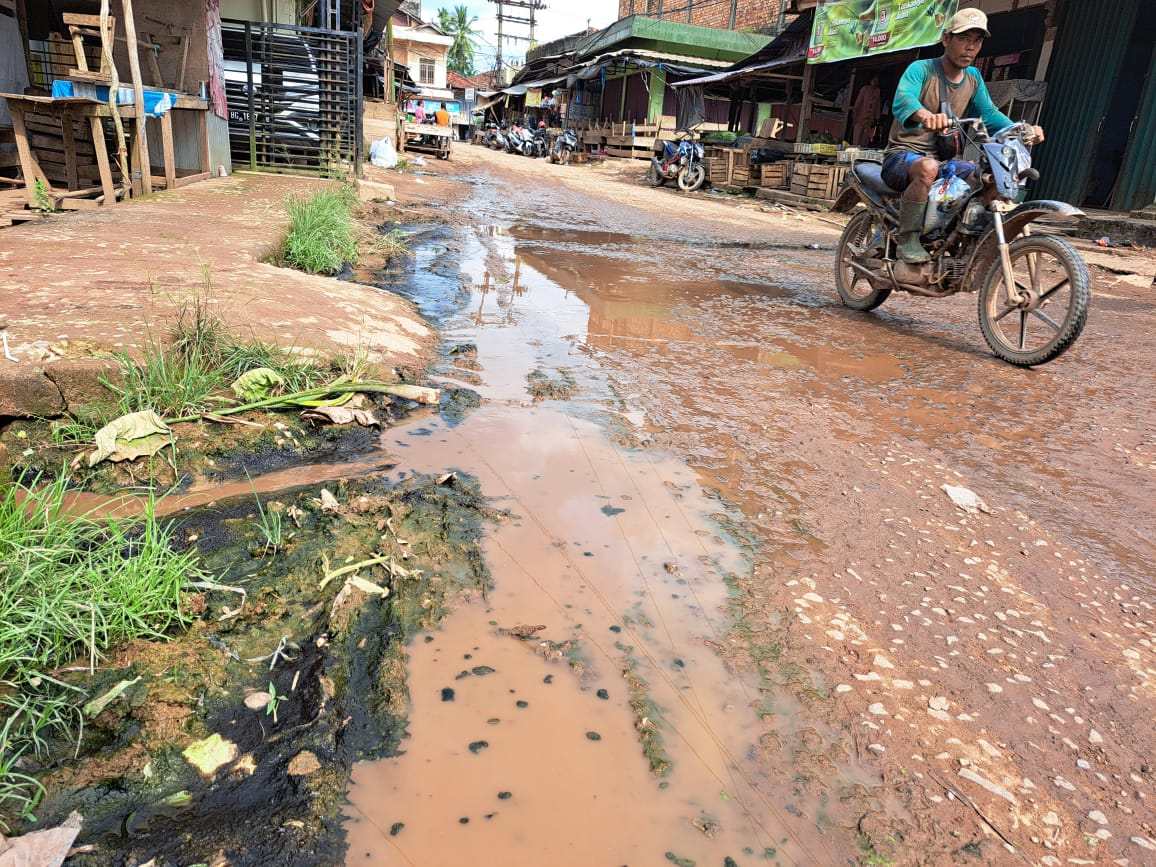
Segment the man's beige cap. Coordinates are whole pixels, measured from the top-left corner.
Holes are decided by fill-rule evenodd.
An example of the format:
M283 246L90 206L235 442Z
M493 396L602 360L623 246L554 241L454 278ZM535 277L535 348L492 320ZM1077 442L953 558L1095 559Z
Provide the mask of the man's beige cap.
M966 8L958 11L951 19L945 28L947 33L957 34L976 29L981 30L985 36L990 37L987 15L981 10L974 8Z

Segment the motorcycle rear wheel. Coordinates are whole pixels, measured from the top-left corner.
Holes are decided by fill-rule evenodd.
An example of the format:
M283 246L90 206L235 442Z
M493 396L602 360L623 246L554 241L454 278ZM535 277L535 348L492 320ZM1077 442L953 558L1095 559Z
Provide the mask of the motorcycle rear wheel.
M1091 295L1091 278L1086 264L1079 254L1067 241L1053 236L1035 235L1016 239L1010 245L1013 275L1018 290L1026 296L1019 304L1012 303L1008 296L1001 262L997 258L979 292L978 311L981 330L991 350L1000 358L1016 366L1029 367L1045 364L1062 355L1079 337L1086 323ZM1031 341L1033 324L1038 340Z
M705 167L700 164L683 167L678 174L678 187L684 192L694 192L701 188L705 182L706 178L706 172Z
M885 302L893 290L890 286L877 286L871 283L865 275L851 267L850 263L857 257L872 251L879 244L880 230L876 217L870 210L864 210L853 216L846 226L838 244L836 254L836 289L844 305L854 310L871 311Z

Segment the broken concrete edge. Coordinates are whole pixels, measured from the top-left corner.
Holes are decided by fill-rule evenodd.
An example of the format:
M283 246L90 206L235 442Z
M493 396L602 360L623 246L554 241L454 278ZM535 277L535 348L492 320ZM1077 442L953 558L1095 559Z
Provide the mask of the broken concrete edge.
M101 380L115 385L123 380L120 363L114 358L86 357L82 358L65 358L39 365L0 366L0 424L17 419L59 419L73 408L109 399L112 394Z

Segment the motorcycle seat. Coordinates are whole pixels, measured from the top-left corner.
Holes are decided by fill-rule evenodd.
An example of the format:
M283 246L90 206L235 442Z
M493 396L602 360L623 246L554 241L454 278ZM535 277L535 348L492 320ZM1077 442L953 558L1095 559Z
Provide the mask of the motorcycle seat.
M902 194L890 187L883 179L881 174L882 164L873 162L858 162L853 165L852 171L859 182L864 188L883 199L897 197Z

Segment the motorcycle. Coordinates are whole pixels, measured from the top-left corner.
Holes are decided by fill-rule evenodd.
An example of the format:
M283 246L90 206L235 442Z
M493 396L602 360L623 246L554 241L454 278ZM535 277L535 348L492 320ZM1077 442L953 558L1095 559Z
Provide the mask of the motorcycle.
M491 136L486 144L493 150L506 150L508 141L508 131L503 128L497 127L491 131Z
M706 181L705 148L701 144L688 140L676 142L664 142L663 156L661 160L657 157L652 158L648 178L653 186L662 186L668 181L677 181L678 188L685 192L694 192L701 188Z
M562 134L556 137L547 157L550 162L562 165L568 165L579 146L577 135L573 129L566 129Z
M1053 361L1073 345L1085 327L1091 295L1091 279L1085 261L1067 241L1053 235L1032 233L1032 222L1042 217L1074 220L1084 213L1067 203L1045 200L1020 202L1027 182L1040 177L1031 164L1031 127L1019 122L990 137L979 119L955 119L949 132L958 132L966 144L961 160L946 163L930 194L922 240L932 259L928 264L910 265L897 258L900 193L890 188L882 178L880 163L859 162L848 173L848 184L831 209L848 214L861 203L866 206L852 216L837 244L835 286L844 306L864 312L877 308L896 290L931 298L943 298L963 292L978 292L978 320L984 338L995 355L1016 366L1029 367ZM977 186L952 173L973 164Z
M532 151L529 155L535 158L542 158L546 157L550 150L550 143L547 131L541 128L534 132L532 142Z
M523 135L521 126L512 126L507 134L507 139L506 152L512 154L521 154L523 146Z
M521 142L520 153L524 156L533 158L536 152L535 131L527 127L523 127L521 131Z

